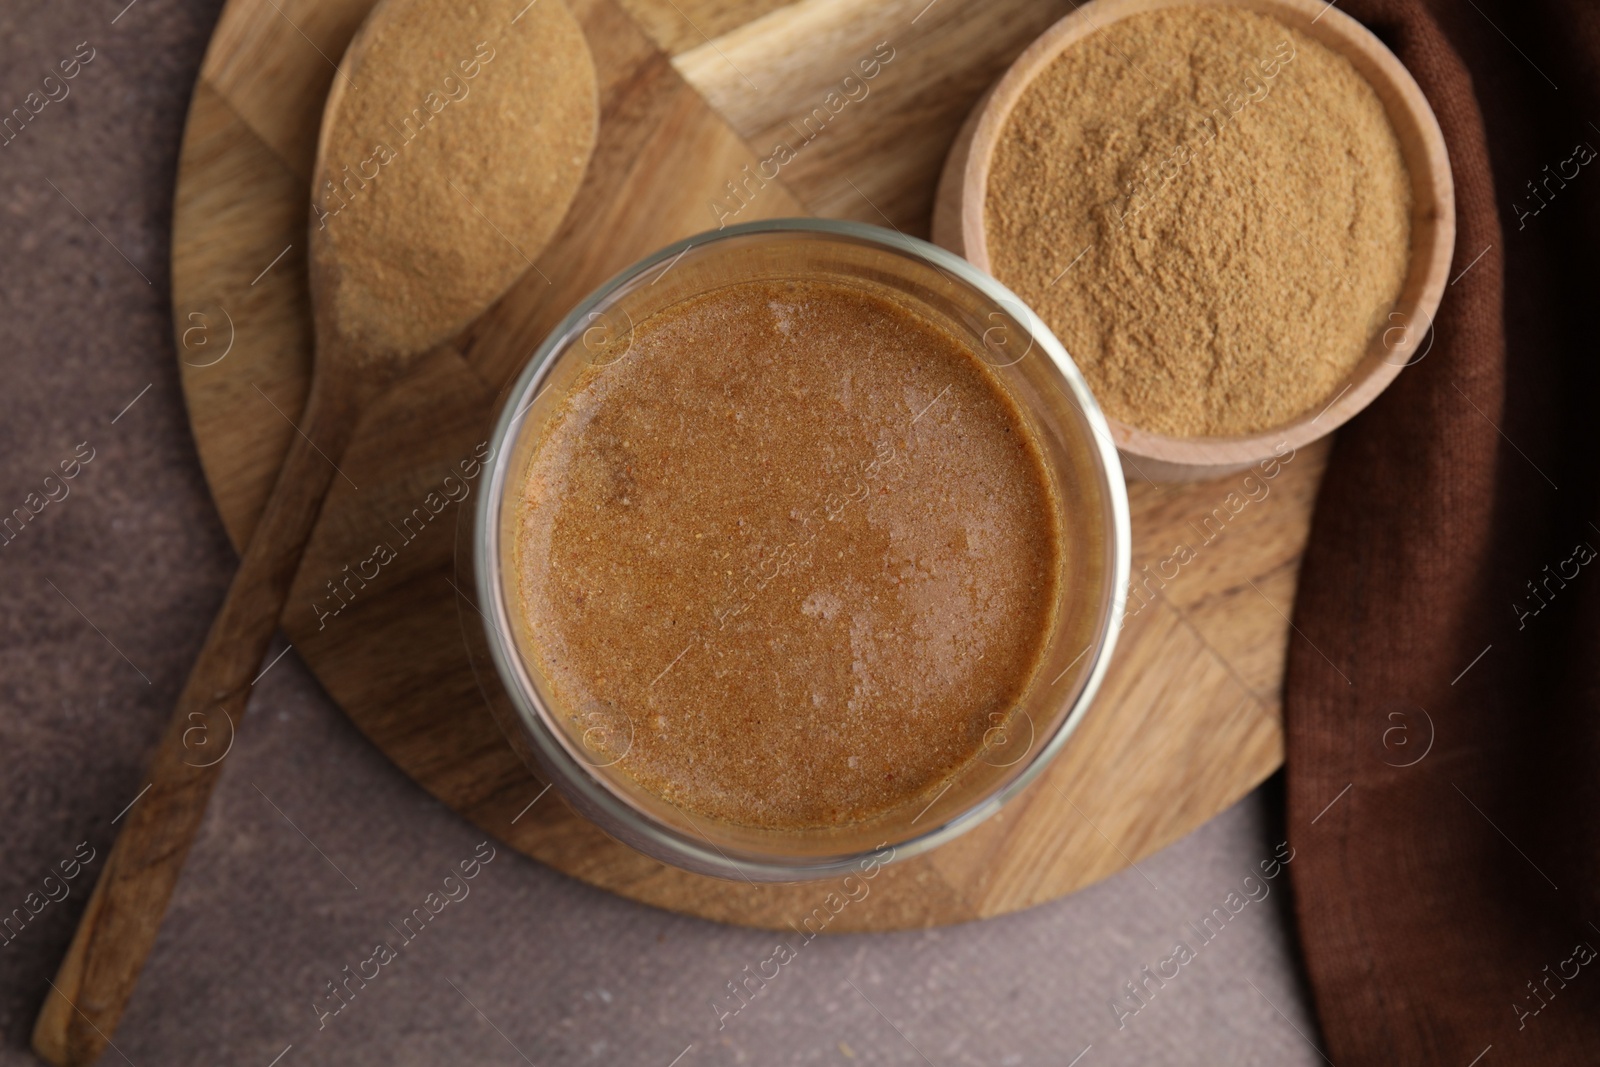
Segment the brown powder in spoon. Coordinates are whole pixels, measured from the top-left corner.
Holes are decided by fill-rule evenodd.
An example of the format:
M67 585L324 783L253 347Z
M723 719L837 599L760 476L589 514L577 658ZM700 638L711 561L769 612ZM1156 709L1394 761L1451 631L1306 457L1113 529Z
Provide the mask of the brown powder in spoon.
M385 0L352 44L334 81L319 153L319 171L313 189L312 238L322 260L335 259L339 267L313 283L332 290L334 314L344 335L365 351L413 351L429 347L463 326L525 271L554 234L578 188L596 137L598 107L595 70L580 26L560 0Z
M1411 188L1397 140L1375 91L1344 57L1270 17L1228 7L1177 7L1140 14L1110 24L1065 50L1024 92L1001 133L988 183L985 226L992 271L1042 315L1078 363L1108 414L1136 427L1177 436L1234 435L1267 430L1327 404L1382 330L1407 273Z

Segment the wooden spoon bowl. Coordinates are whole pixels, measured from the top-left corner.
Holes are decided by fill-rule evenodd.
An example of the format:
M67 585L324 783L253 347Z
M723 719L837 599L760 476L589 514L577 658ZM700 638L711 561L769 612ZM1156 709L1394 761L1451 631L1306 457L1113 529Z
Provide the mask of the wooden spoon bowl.
M1393 53L1359 22L1320 0L1092 0L1048 29L1015 62L971 114L948 155L936 199L932 239L986 271L993 270L986 242L985 204L995 152L1011 114L1034 79L1068 49L1110 23L1145 12L1177 6L1229 6L1268 15L1345 57L1376 91L1395 132L1412 185L1411 262L1387 326L1373 338L1363 359L1330 395L1328 403L1270 430L1241 436L1177 437L1148 431L1107 415L1112 436L1125 461L1146 477L1177 481L1214 477L1303 446L1331 432L1371 403L1415 356L1427 337L1448 279L1455 238L1454 191L1449 161L1439 124L1419 87Z

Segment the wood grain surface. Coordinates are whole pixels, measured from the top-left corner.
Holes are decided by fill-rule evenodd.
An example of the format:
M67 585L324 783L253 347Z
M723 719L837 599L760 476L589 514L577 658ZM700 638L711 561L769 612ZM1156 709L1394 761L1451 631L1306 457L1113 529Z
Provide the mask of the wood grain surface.
M855 218L924 235L943 156L974 102L1029 41L1069 8L1061 2L802 0L572 0L593 52L600 88L600 137L575 203L554 240L520 281L456 343L441 348L369 409L356 429L290 597L282 629L328 691L375 744L434 796L510 846L589 883L661 907L735 923L780 927L811 912L830 886L755 886L693 876L637 855L577 817L529 773L488 712L495 680L474 672L467 645L479 620L456 586L457 503L402 538L397 527L485 437L496 395L564 311L606 278L656 247L714 226L719 202L740 221L800 214ZM981 919L1046 901L1105 877L1190 831L1261 782L1283 759L1279 696L1296 574L1326 449L1318 445L1265 472L1182 486L1154 485L1130 469L1135 575L1141 589L1100 697L1050 772L999 816L931 855L885 868L866 897L835 916L829 931L900 928ZM248 539L306 396L312 347L304 249L316 123L338 59L370 5L369 0L230 0L218 25L192 103L177 187L173 250L174 313L186 398L205 473L234 543ZM380 540L399 545L396 558L346 602L332 600L326 584L369 557ZM779 139L797 150L775 180L746 180ZM891 56L866 80L861 66L881 44Z

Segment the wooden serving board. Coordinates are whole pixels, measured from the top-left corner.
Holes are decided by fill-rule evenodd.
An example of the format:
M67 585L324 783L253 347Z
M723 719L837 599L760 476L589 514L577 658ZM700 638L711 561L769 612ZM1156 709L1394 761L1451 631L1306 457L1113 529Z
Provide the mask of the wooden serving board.
M365 417L325 506L282 623L286 635L332 696L376 745L434 796L510 846L589 883L662 907L735 923L777 927L810 911L828 888L719 882L666 867L618 844L571 812L532 776L496 727L466 646L477 615L457 589L454 533L463 508L452 504L320 630L310 605L327 597L326 583L371 554L485 436L496 394L562 314L605 278L663 244L714 226L718 200L740 220L810 213L873 222L924 235L943 158L969 108L1031 39L1070 8L1065 0L570 0L593 50L601 92L600 137L581 190L558 235L523 279L461 337L434 353ZM829 930L885 929L968 921L1026 907L1078 889L1177 839L1244 795L1281 763L1280 688L1296 575L1326 449L1305 448L1272 478L1157 487L1130 471L1135 573L1150 565L1150 602L1129 620L1099 700L1046 776L996 818L930 855L885 869L866 898L840 914ZM173 250L174 313L186 400L205 473L234 544L249 538L306 396L312 352L305 256L309 176L323 102L343 51L373 0L228 0L192 98L177 185ZM795 143L807 118L817 134L777 177L737 201L727 189L783 141ZM893 51L868 82L858 63ZM1179 544L1194 550L1185 563L1171 561Z

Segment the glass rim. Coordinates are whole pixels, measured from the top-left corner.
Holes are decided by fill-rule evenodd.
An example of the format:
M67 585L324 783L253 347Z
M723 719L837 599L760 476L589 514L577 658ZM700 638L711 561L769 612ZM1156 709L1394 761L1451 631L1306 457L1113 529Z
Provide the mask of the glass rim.
M898 231L854 221L808 218L781 218L738 224L684 238L638 260L590 292L546 335L506 391L491 431L485 483L474 508L473 576L492 662L519 721L541 762L541 771L558 779L549 783L625 828L628 843L658 860L694 872L745 881L790 882L848 874L864 863L891 845L893 862L926 853L981 823L1034 782L1054 760L1078 726L1098 692L1114 652L1126 603L1131 560L1130 510L1120 461L1107 423L1082 374L1048 326L1010 289L948 250ZM1087 445L1106 496L1106 551L1109 558L1108 595L1102 597L1084 680L1061 723L1014 777L952 817L906 839L869 849L781 861L742 853L736 860L702 832L699 841L637 809L571 750L571 739L547 721L516 640L502 582L500 522L509 459L523 420L555 360L594 311L631 282L696 248L738 237L787 234L833 236L872 245L936 268L1012 314L1052 363L1089 430Z

